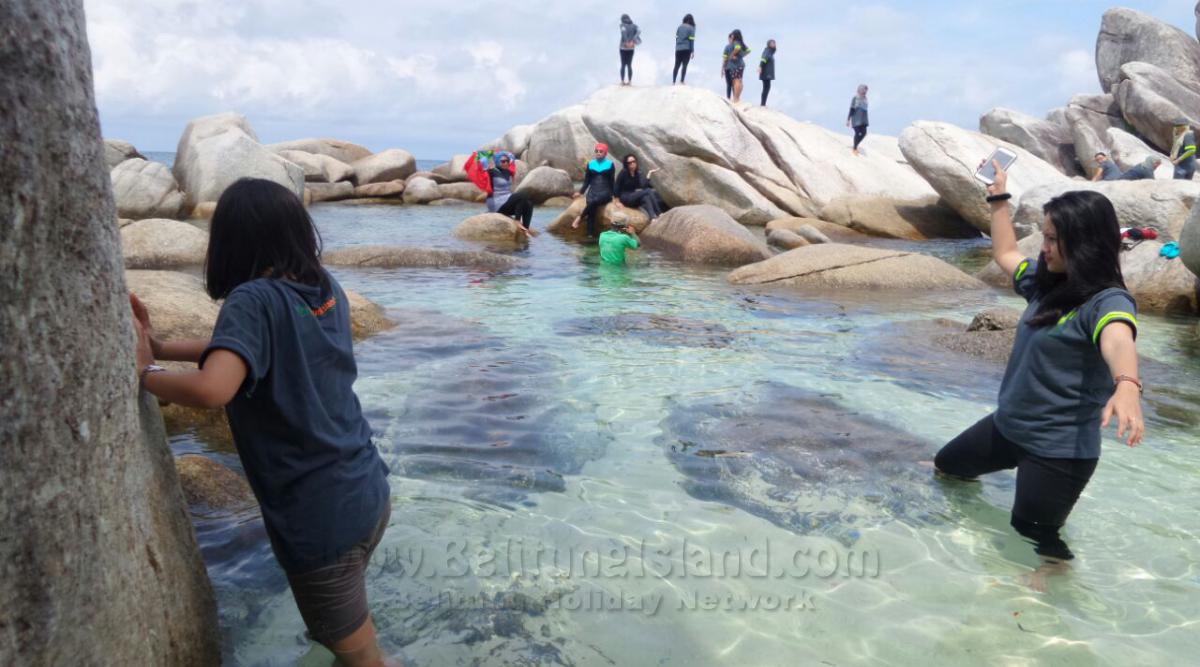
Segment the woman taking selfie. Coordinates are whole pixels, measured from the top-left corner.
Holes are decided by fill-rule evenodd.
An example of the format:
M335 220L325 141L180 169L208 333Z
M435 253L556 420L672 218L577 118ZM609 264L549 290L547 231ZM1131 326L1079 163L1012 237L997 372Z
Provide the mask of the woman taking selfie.
M1007 198L1005 172L997 162L995 182L988 187L994 260L1013 278L1016 293L1028 300L999 392L997 410L963 432L939 451L934 462L938 473L970 481L983 474L1016 467L1017 475L1011 525L1033 543L1043 560L1042 573L1063 569L1063 562L1074 557L1059 532L1098 464L1102 429L1115 419L1118 435L1131 447L1141 442L1144 432L1136 344L1136 303L1125 287L1119 264L1120 232L1115 210L1107 197L1092 191L1067 192L1044 205L1043 244L1038 259L1024 258L1018 248Z
M274 555L285 573L310 637L328 647L343 665L379 666L397 664L382 657L367 605L364 571L390 520L388 470L371 440L371 430L352 387L356 377L348 299L339 285L320 265L320 236L296 194L271 180L240 179L222 193L212 219L205 268L206 291L215 300L224 300L210 340L160 341L155 338L148 314L136 296L130 296L138 332L137 360L143 388L168 402L199 408L224 407L245 473L258 501ZM196 362L199 370L171 372L153 364L155 359Z

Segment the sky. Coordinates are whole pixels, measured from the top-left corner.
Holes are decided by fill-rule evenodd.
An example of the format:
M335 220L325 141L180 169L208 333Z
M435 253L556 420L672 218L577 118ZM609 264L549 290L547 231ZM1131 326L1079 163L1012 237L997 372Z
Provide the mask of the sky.
M309 137L330 137L357 142L373 150L404 148L420 159L440 159L471 151L517 124L532 123L619 80L619 15L625 11L641 28L643 41L634 58L634 85L670 84L675 29L686 12L694 14L697 25L696 57L688 72L688 83L724 94L719 59L729 31L738 27L757 55L771 37L778 41L776 76L768 103L795 118L843 130L850 97L859 82L870 85L872 131L894 135L916 120L943 120L974 130L981 114L999 105L1041 117L1076 94L1100 93L1094 65L1095 42L1102 14L1114 4L1089 0L906 1L718 0L615 2L611 0L420 0L84 0L97 100L104 136L129 140L142 151L173 151L189 119L230 110L244 114L264 143ZM1194 0L1128 0L1125 4L1195 34ZM748 66L744 101L758 99L761 84Z

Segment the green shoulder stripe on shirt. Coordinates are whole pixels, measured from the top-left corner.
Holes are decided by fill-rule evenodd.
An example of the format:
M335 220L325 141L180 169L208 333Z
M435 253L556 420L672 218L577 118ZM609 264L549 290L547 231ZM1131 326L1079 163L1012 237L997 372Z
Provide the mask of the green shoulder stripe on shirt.
M1136 330L1137 322L1135 315L1125 312L1115 311L1107 314L1102 317L1097 324L1094 330L1092 338L1094 344L1098 343L1101 333L1105 326L1114 321L1126 321L1133 325Z
M1061 326L1074 319L1078 314L1078 310L1074 309L1061 317L1057 322L1057 326Z
M1014 274L1014 282L1021 280L1021 279L1030 265L1030 259L1023 259L1019 264Z

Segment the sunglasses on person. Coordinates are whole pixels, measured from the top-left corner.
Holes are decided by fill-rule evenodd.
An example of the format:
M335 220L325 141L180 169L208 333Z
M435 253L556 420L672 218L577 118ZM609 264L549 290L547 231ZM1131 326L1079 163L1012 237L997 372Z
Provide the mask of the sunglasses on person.
M499 160L499 164L507 164L511 161L507 158L502 158Z
M637 161L634 159L630 159L625 162L626 165L632 165L637 164Z
M602 149L597 149L593 152L598 155L603 154L606 152L606 151Z

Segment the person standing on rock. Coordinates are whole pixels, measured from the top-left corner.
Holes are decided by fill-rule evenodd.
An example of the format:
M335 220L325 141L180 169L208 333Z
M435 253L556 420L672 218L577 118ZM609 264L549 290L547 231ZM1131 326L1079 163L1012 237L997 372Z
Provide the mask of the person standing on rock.
M1016 293L1028 300L1000 388L997 410L963 432L940 450L933 461L940 476L972 481L982 474L1016 468L1016 492L1010 524L1033 545L1044 561L1028 582L1043 591L1046 575L1063 572L1074 555L1059 533L1096 468L1101 451L1101 430L1115 419L1118 435L1130 448L1140 443L1145 431L1141 405L1142 384L1138 377L1136 302L1125 286L1120 267L1121 234L1114 206L1104 195L1091 191L1071 191L1054 198L1044 206L1043 245L1038 259L1025 258L1018 248L1006 188L1007 175L997 162L995 182L988 187L994 261L1013 278Z
M651 169L645 173L640 172L637 157L630 153L623 159L624 167L616 179L615 194L623 206L634 208L640 208L652 222L665 211L666 206L661 197L653 188L650 179L659 169Z
M729 34L728 43L723 51L722 74L726 82L726 96L735 104L740 103L740 96L743 89L743 78L745 66L744 57L752 50L745 45L740 29L735 29Z
M690 14L686 14L676 32L676 42L675 59L672 78L674 86L678 75L678 83L685 83L688 64L694 57L695 37L696 31L694 17Z
M869 87L865 84L860 84L857 89L856 95L852 98L846 125L854 129L854 136L852 152L856 156L860 154L859 146L866 136L869 123L867 94Z
M641 43L640 31L637 25L633 23L628 14L622 14L620 21L620 47L621 69L621 85L630 85L632 81L632 63L635 47ZM626 72L628 72L628 82L626 78Z
M332 650L339 664L373 666L397 664L383 658L368 608L364 576L369 559L388 526L391 509L388 469L371 439L372 432L352 387L356 377L349 302L338 282L320 265L320 237L301 201L289 189L268 180L242 178L221 194L211 222L205 269L206 290L214 300L224 300L210 340L162 341L156 340L147 310L133 294L130 298L138 334L137 360L142 388L169 402L198 409L224 407L243 468L257 499L273 553L283 569L310 637ZM156 359L197 363L198 370L171 372L153 364Z
M520 221L522 230L528 235L536 233L530 228L534 208L532 203L524 193L514 192L517 175L516 158L511 152L500 151L493 154L489 151L478 151L471 154L466 163L465 170L470 180L488 195L485 201L488 212L498 213ZM490 159L491 167L487 164Z
M1196 170L1196 143L1195 132L1191 129L1187 118L1179 117L1174 122L1173 144L1171 149L1170 158L1174 167L1174 178L1178 180L1192 180Z
M771 87L772 82L775 77L775 62L774 55L776 51L776 43L774 39L768 41L767 46L763 53L758 70L760 80L762 84L761 106L766 106L767 100Z
M588 238L595 238L597 234L597 220L605 206L611 203L619 208L623 206L615 196L615 165L608 155L608 146L603 143L597 143L594 150L595 158L587 164L584 179L579 192L572 196L576 198L586 195L586 204L581 214L572 222L572 229L578 229L581 219L586 219Z

